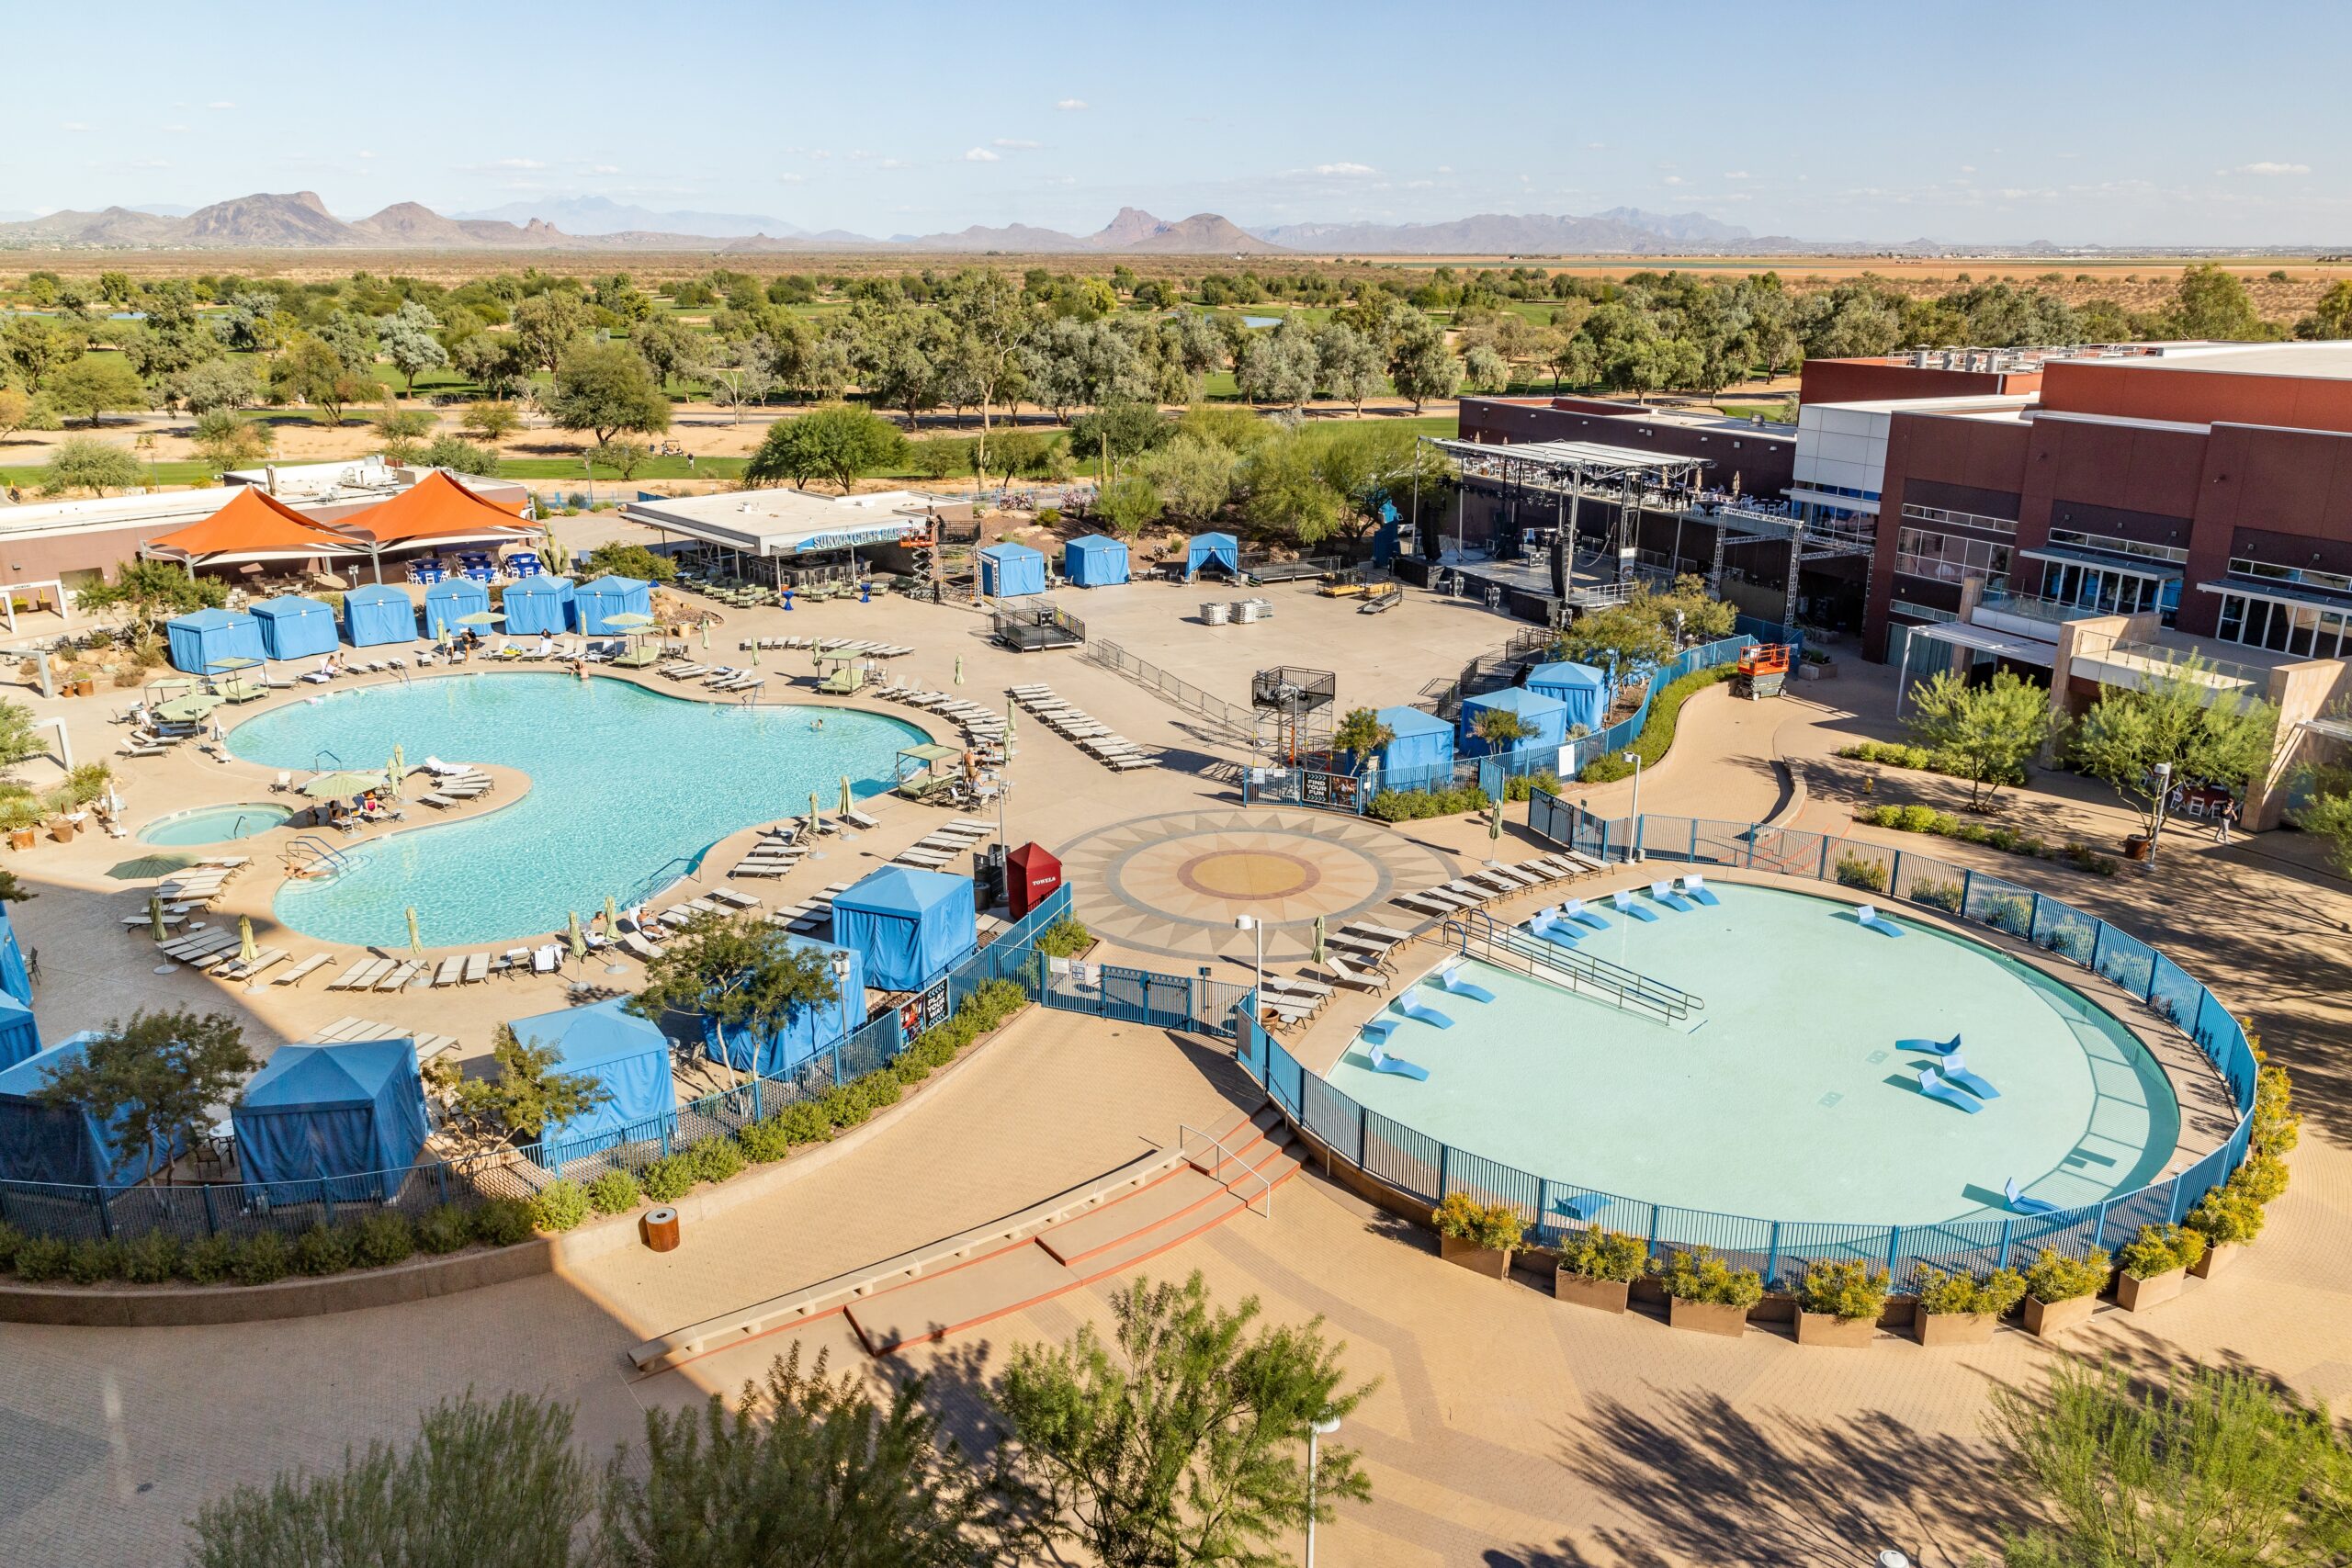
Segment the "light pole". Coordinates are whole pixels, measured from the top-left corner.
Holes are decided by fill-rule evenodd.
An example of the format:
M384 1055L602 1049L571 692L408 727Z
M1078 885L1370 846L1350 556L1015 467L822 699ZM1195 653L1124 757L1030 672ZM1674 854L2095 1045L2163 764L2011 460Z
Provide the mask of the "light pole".
M2149 846L2148 863L2153 866L2156 858L2157 845L2165 818L2173 768L2169 761L2155 763L2154 770L2155 787L2155 809Z
M1334 1416L1310 1423L1309 1434L1310 1450L1305 1568L1313 1568L1315 1557L1315 1517L1319 1438L1338 1433L1341 1424L1339 1416Z
M1263 946L1263 923L1256 917L1248 913L1235 917L1235 929L1253 932L1255 940L1253 978L1253 990L1262 990Z
M1639 791L1641 779L1642 759L1638 750L1628 750L1622 755L1634 769L1631 812L1631 827L1627 848L1628 862L1642 859L1640 841L1641 832L1641 817L1639 809Z

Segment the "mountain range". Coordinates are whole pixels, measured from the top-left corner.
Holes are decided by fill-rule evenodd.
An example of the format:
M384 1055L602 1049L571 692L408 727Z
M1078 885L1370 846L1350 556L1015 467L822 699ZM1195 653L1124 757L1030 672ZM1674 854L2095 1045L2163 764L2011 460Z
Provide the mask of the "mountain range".
M0 223L0 249L305 249L684 251L738 254L846 250L970 253L1238 255L1283 254L1504 255L1748 254L1939 249L1924 241L1895 247L1831 244L1764 235L1698 213L1657 214L1623 207L1588 216L1487 214L1434 223L1290 223L1248 231L1211 212L1171 222L1126 206L1102 229L1084 236L1018 223L878 239L838 230L809 233L770 217L696 211L659 211L593 197L558 198L448 217L409 201L353 220L334 216L314 192L251 195L182 212L114 206L96 211L63 210Z

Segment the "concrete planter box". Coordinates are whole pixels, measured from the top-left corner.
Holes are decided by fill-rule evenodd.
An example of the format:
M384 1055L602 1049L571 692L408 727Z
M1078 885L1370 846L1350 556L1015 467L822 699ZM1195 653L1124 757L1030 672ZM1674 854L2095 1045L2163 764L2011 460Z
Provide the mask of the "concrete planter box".
M1801 1345L1837 1348L1866 1348L1875 1340L1878 1330L1876 1317L1842 1320L1831 1314L1801 1310L1797 1314L1797 1343Z
M1668 1321L1672 1327L1733 1338L1744 1335L1748 1309L1725 1304L1700 1303L1670 1297Z
M1919 1344L1926 1348L1987 1343L1991 1339L1997 1322L1996 1314L1986 1313L1958 1313L1928 1314L1921 1311L1915 1318L1915 1332Z
M2182 1292L2187 1275L2186 1266L2143 1279L2124 1273L2118 1277L2117 1296L2119 1305L2127 1312L2147 1311L2179 1295Z
M1498 1280L1508 1280L1511 1253L1510 1249L1487 1248L1466 1240L1441 1235L1441 1257L1447 1262Z
M2097 1309L2096 1296L2084 1296L2049 1304L2029 1294L2024 1304L2024 1324L2029 1332L2044 1338L2087 1323Z
M1631 1291L1630 1282L1588 1279L1555 1267L1554 1284L1555 1300L1621 1315L1628 1311Z
M2188 1271L2191 1276L2201 1279L2209 1279L2231 1266L2245 1247L2245 1244L2210 1245L2198 1262L2190 1267Z

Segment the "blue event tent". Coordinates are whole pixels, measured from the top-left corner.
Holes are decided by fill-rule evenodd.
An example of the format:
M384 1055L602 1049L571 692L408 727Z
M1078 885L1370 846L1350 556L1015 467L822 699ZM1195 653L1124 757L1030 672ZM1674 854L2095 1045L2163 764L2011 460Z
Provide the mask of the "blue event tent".
M616 999L508 1021L516 1038L527 1046L556 1049L560 1055L551 1071L592 1077L609 1098L582 1114L544 1129L542 1164L551 1168L625 1141L659 1137L654 1122L674 1113L676 1098L668 1041L652 1022L623 1010L627 998Z
M594 636L629 629L606 626L607 617L625 614L651 615L651 586L646 581L613 574L579 584L573 591L573 613L578 630Z
M470 579L450 578L428 587L424 597L423 625L427 635L436 637L445 629L453 635L460 632L460 617L488 611L490 604L488 587Z
M979 552L980 591L983 596L1007 598L1041 594L1046 592L1046 563L1042 552L1013 542L1001 542Z
M525 579L506 586L501 606L507 618L503 629L510 634L563 633L576 628L573 615L574 587L571 579L540 575Z
M0 996L0 1070L40 1054L42 1048L37 1024L31 1009L12 996Z
M339 635L335 613L322 602L297 595L288 595L262 602L252 608L267 657L277 660L290 660L332 652L338 646Z
M1205 567L1218 566L1230 576L1239 576L1238 539L1227 533L1206 533L1191 536L1188 545L1185 577L1189 581Z
M404 592L383 584L357 587L345 593L344 604L344 631L345 638L356 648L412 641L418 636L414 604Z
M0 906L0 990L29 1007L32 1001L32 988L28 964L20 943L13 929L13 921L4 906Z
M1538 665L1530 670L1525 684L1529 692L1555 698L1566 705L1565 724L1571 728L1581 726L1588 734L1600 728L1610 703L1610 684L1607 674L1598 668L1572 661L1558 661Z
M258 661L267 657L259 624L252 615L218 609L206 609L169 620L166 624L169 660L177 670L197 674L218 673L222 660L243 659Z
M374 1177L365 1184L343 1183L329 1191L335 1198L396 1197L428 1135L428 1122L413 1038L398 1038L329 1044L291 1044L281 1047L251 1080L232 1112L240 1164L249 1183L305 1184L335 1178ZM306 1186L272 1190L277 1201L303 1201L317 1194Z
M790 947L817 953L834 967L839 994L832 1002L797 1005L773 1031L762 1034L733 1025L722 1032L708 1016L703 1019L706 1055L713 1061L723 1061L738 1070L765 1077L782 1077L844 1039L865 1022L864 964L860 953L799 938L790 938ZM836 954L847 965L845 976L835 962Z
M1395 739L1376 755L1383 787L1394 789L1441 787L1454 758L1453 728L1448 722L1414 707L1397 706L1377 710L1378 722L1393 730Z
M865 983L890 991L920 991L977 948L976 894L971 878L892 864L873 873L833 900L834 943L856 951L864 960Z
M93 1033L85 1031L0 1071L0 1178L21 1181L124 1189L136 1185L154 1169L143 1143L118 1149L115 1140L95 1117L76 1107L47 1104L35 1097L48 1085L51 1072L75 1064ZM180 1151L175 1147L164 1153L165 1164Z
M1464 699L1459 711L1457 746L1460 755L1474 757L1545 747L1557 747L1565 740L1567 706L1556 698L1517 688L1509 688ZM1514 711L1534 733L1527 737L1500 746L1489 746L1477 736L1475 727L1479 714L1491 710Z
M1069 541L1065 546L1063 573L1072 585L1088 588L1121 584L1130 581L1129 554L1125 543L1104 536L1091 535Z

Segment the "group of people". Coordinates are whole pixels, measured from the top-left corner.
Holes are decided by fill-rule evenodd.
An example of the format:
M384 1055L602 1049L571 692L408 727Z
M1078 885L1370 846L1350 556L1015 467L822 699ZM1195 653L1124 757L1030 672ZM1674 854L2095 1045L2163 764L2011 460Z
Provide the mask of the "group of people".
M387 799L375 790L368 790L346 803L341 800L331 800L326 804L327 825L346 832L356 832L367 826L404 819L404 811L394 802Z

